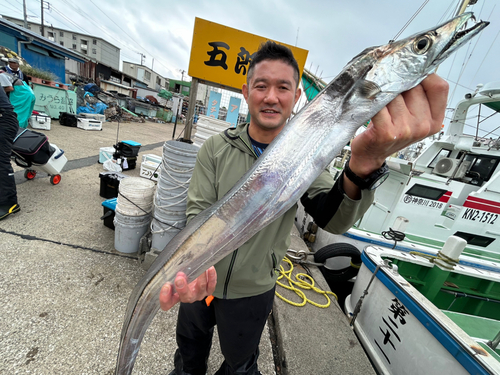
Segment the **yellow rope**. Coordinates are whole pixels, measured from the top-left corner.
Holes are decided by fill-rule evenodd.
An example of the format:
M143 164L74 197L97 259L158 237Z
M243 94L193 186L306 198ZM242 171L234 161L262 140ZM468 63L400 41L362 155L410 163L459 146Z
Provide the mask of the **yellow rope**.
M435 256L415 251L410 251L409 253L413 255L419 256L427 259L429 262L434 263L438 259L445 263L451 266L446 267L444 265L443 267L451 269L458 263L458 259L456 260L448 257L443 254L439 251L437 255Z
M280 275L276 282L278 285L286 289L294 291L302 300L302 302L298 303L291 301L280 295L277 291L275 292L278 297L284 301L296 307L304 306L307 302L317 307L326 308L330 306L331 301L327 294L333 295L338 300L336 294L330 291L324 291L316 287L315 286L314 279L310 276L304 273L295 274L296 282L291 277L293 269L293 263L285 256L284 261L288 263L290 267L286 272L281 264L280 267ZM327 303L323 305L310 300L306 296L303 291L295 287L296 286L306 290L312 290L319 294L323 295L326 299ZM278 281L285 277L288 281L288 286ZM301 279L301 277L309 280L310 282Z

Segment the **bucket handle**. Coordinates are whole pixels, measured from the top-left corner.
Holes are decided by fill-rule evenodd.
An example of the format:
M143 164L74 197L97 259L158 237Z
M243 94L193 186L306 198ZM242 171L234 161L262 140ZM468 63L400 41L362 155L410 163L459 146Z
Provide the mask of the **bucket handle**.
M179 228L175 226L179 222L175 222L173 225L171 224L166 223L154 217L153 216L153 220L155 220L162 224L169 226L169 228L163 229L159 231L154 231L152 228L153 221L152 220L150 225L151 229L151 233L154 234L160 234L166 232L171 229L173 228L175 229L182 230L182 228Z

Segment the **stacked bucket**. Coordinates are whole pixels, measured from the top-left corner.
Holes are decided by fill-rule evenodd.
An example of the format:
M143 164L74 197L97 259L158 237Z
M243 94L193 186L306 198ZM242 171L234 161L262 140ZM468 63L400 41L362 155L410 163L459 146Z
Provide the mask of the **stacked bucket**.
M200 115L196 125L196 131L194 135L193 142L195 146L200 147L210 136L218 134L231 127L231 123L203 115Z
M123 253L134 253L138 251L141 238L147 231L151 221L153 205L153 199L155 188L155 182L138 177L128 177L120 181L114 220L115 232L115 249Z
M165 142L163 149L163 157L161 170L156 192L154 199L154 212L151 227L152 238L151 243L151 252L156 253L161 252L170 241L186 224L186 210L187 192L195 164L198 147L191 144L172 140Z

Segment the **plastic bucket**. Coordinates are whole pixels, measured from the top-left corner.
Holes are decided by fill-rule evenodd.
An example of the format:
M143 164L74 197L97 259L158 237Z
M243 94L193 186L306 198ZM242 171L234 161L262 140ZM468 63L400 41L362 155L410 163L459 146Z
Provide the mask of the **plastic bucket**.
M160 175L161 179L160 183L163 183L169 185L188 185L192 174L192 170L186 171L176 171L171 169L167 167L162 166Z
M156 194L155 197L155 210L159 209L165 211L186 211L187 194L179 194L170 196L166 194Z
M162 251L170 241L186 224L186 218L185 211L171 211L156 209L155 208L154 217L151 223L152 242L150 247L154 250Z
M153 203L153 198L156 186L155 182L153 181L138 177L129 177L120 181L118 198L117 201L116 211L127 216L142 216L152 211Z
M184 157L188 161L194 157L195 159L198 149L191 144L184 142L177 141L173 140L169 140L164 143L164 153L166 148L170 152L178 155L177 159L182 160Z
M116 250L123 253L134 253L138 251L141 237L146 233L150 224L152 216L150 214L139 216L131 216L123 215L117 211L115 211L115 217L113 221L115 228L115 238L114 245Z

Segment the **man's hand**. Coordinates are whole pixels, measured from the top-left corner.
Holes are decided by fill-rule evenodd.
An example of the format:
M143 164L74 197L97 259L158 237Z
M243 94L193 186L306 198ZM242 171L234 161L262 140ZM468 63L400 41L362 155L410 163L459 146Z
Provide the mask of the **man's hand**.
M214 267L212 266L195 280L188 285L186 274L179 272L175 279L175 293L171 283L166 283L161 289L159 297L161 309L166 311L173 307L178 302L190 303L201 300L210 295L214 292L217 280L217 275Z
M387 157L408 146L440 131L444 119L448 93L448 86L447 82L433 73L414 88L399 95L376 115L372 119L371 123L365 131L357 136L351 143L351 153L350 168L357 176L366 177L374 171L380 168ZM347 191L348 195L352 183L346 177Z

